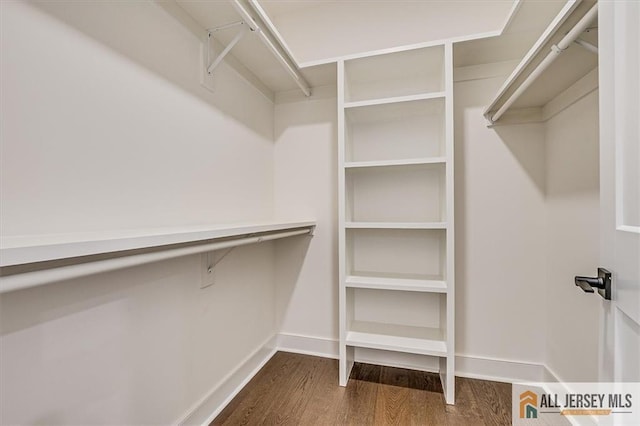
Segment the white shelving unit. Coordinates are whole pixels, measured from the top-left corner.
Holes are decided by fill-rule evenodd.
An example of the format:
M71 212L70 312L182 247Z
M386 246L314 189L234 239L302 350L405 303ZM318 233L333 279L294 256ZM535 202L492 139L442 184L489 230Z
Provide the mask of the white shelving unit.
M354 361L358 359L358 351L367 349L416 354L437 358L447 404L454 404L454 299L453 118L453 67L451 43L358 57L338 62L339 206L340 336L340 385L346 386Z

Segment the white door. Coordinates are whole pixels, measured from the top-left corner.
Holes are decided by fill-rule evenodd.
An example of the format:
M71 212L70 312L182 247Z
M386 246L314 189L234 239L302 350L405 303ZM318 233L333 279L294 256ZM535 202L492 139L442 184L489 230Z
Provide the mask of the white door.
M640 382L640 82L640 1L634 0L617 1L601 0L599 4L600 122L601 226L600 232L601 256L601 266L611 271L613 279L611 301L602 300L603 318L601 331L600 380L610 382ZM575 160L579 161L579 152Z

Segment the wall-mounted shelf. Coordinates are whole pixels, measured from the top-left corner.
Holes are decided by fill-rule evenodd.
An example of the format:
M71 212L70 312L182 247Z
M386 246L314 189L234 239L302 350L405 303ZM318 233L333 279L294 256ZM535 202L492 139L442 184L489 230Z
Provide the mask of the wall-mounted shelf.
M292 222L269 222L201 227L161 229L62 235L50 235L19 237L5 237L0 240L0 293L137 265L184 256L299 235L311 235L315 227L315 221L296 221Z
M578 90L578 96L582 96L594 89L593 79L586 78L597 66L597 2L593 0L569 0L507 79L490 104L483 113L491 126L500 123L536 122L544 121L557 112L554 108L544 108L560 95L568 91L579 81L586 87Z
M275 93L300 89L307 96L312 87L335 84L335 66L331 64L320 65L301 70L295 60L289 55L287 50L271 32L270 28L250 6L245 0L219 1L202 1L176 0L157 3L201 39L203 44L203 59L210 59L208 64L202 63L201 83L215 93L219 84L214 72L210 76L206 71L224 49L231 46L225 58L226 62L271 100L275 101ZM241 27L250 27L240 39L235 40ZM233 26L240 21L245 23L241 26ZM211 49L206 49L208 43Z

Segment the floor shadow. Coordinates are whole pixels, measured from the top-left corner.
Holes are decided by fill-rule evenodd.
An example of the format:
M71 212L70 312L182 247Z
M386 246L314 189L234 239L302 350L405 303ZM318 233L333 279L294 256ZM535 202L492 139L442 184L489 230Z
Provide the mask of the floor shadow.
M392 367L368 364L355 362L351 372L350 380L356 380L392 386L396 386L418 390L444 394L440 378L438 374L429 372Z

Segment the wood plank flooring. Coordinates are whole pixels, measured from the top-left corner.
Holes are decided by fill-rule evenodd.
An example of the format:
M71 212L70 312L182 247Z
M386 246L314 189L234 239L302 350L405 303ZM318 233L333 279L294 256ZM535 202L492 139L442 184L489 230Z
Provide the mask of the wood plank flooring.
M218 416L211 425L250 425L273 424L304 425L449 425L456 426L511 425L511 384L461 378L456 378L456 406L445 404L439 377L435 374L403 369L355 363L347 388L338 386L338 361L312 356L278 352L258 373Z

